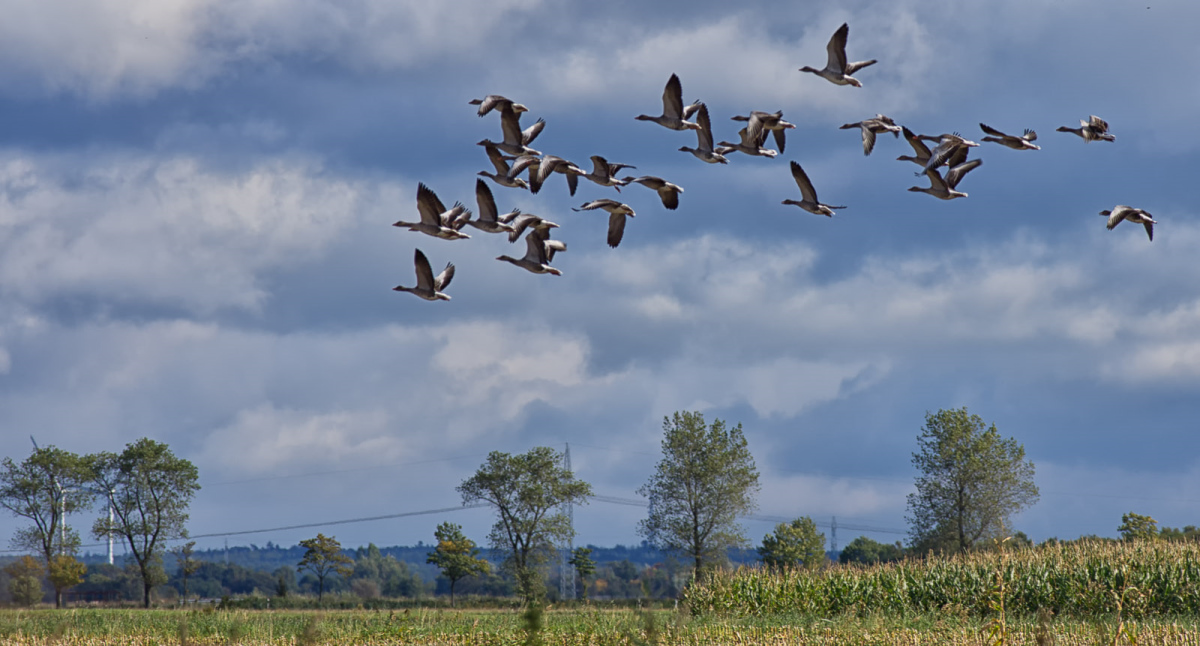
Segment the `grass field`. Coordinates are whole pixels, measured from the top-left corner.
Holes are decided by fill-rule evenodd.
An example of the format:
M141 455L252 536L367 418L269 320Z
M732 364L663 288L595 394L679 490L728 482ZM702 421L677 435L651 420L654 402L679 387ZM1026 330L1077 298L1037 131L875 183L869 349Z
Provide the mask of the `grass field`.
M145 610L85 608L62 610L0 610L0 644L175 645L458 644L599 644L778 644L797 645L898 644L963 645L1030 644L1064 646L1100 644L1200 644L1200 544L1158 542L1138 543L1084 543L865 567L833 567L814 572L800 570L775 572L752 568L717 573L688 588L678 608L647 610L591 605L550 606L544 613L511 609L309 610Z
M1058 646L1125 643L1200 645L1200 624L1195 620L1149 620L1127 625L1119 640L1117 623L1110 621L1065 620L1039 624L1031 619L1012 619L1002 636L991 632L992 623L950 613L899 620L875 617L777 617L769 619L716 619L691 617L685 611L663 610L643 612L632 610L568 609L546 611L540 631L528 631L530 620L517 611L331 611L204 611L76 609L68 610L0 611L0 644L61 645L211 645L244 644L249 646L338 644L511 645L534 643L549 645L734 644L794 645L903 644L955 645L1052 643Z

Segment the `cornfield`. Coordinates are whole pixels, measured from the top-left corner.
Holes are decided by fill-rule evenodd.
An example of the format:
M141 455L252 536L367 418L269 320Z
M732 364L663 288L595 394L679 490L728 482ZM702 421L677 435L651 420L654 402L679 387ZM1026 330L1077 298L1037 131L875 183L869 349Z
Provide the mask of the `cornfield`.
M1002 607L1007 614L1032 616L1046 608L1056 615L1082 618L1119 617L1137 619L1152 616L1200 617L1200 544L1162 541L1109 542L1085 541L1010 551L1003 550L864 567L837 566L818 571L796 570L770 571L754 568L715 572L684 591L685 601L693 614L727 616L813 615L823 617L876 614L902 618L949 610L978 618L995 615Z

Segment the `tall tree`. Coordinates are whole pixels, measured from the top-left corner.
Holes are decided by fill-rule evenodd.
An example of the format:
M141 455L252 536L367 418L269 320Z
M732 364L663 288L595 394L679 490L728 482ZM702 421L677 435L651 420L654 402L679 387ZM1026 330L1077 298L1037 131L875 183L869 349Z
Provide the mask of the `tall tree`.
M4 570L9 576L9 591L14 603L20 606L33 606L40 602L43 597L41 578L45 567L34 557L26 555L6 565Z
M322 601L325 581L328 575L335 573L345 577L353 571L351 559L342 553L341 544L333 537L326 537L320 533L313 539L300 540L299 545L307 550L297 567L297 571L309 570L318 578L318 601Z
M1012 438L1001 438L994 424L987 426L979 416L971 414L965 408L926 413L926 421L918 440L919 451L912 455L912 462L921 474L916 479L916 492L907 496L911 539L918 550L966 551L982 540L1004 536L1010 527L1009 519L1012 515L1036 502L1039 496L1034 480L1034 464L1026 459L1024 447Z
M825 535L817 531L815 522L809 517L805 516L786 523L778 523L773 532L765 536L758 552L765 565L772 567L793 567L802 566L808 569L815 569L825 564L828 559L824 549L825 545Z
M596 562L589 557L593 549L586 547L579 547L574 549L569 564L574 567L581 584L581 589L580 593L583 600L587 600L588 596L587 589L587 579L595 573L596 567Z
M663 455L649 481L639 489L638 493L649 498L649 517L639 522L638 532L661 549L690 557L694 563L694 574L699 574L704 568L725 561L728 548L749 544L736 518L756 510L755 497L759 489L758 473L740 424L730 430L720 418L708 426L700 412L676 412L671 418L664 418Z
M1129 512L1122 516L1122 524L1117 528L1123 540L1153 539L1158 538L1159 534L1158 525L1157 521L1150 516L1137 514L1133 512Z
M56 603L61 606L63 592L67 589L82 583L87 571L87 566L68 554L55 555L47 569L47 578L55 589Z
M450 522L443 522L434 530L437 543L435 551L427 554L427 562L436 565L449 582L451 608L455 605L455 586L458 580L468 576L487 574L491 569L488 561L478 557L480 551L474 542L462 533L461 526Z
M585 503L592 492L588 483L577 480L572 472L562 466L562 455L548 447L537 447L524 454L516 455L493 451L475 474L457 487L465 504L482 501L494 506L498 517L489 536L492 547L506 555L504 565L515 575L519 591L528 603L535 603L543 592L536 568L553 550L556 543L563 543L574 536L568 517L559 509L566 503Z
M80 544L79 532L66 526L66 516L89 509L95 496L87 487L88 473L86 461L76 454L53 447L36 448L29 458L18 464L6 456L0 466L0 507L7 509L15 516L26 518L33 522L33 526L18 529L11 542L15 548L37 552L43 559L45 569L49 570L56 555L74 554ZM56 588L55 600L57 608L62 606L61 588Z
M197 571L202 562L192 558L194 551L195 541L189 541L178 546L172 550L176 558L178 576L181 580L182 588L182 599L185 604L188 597L188 578Z
M102 453L91 457L94 483L99 490L107 493L114 519L102 518L96 521L92 532L98 537L117 536L126 542L142 578L144 607L149 608L152 588L167 580L161 564L165 541L186 537L187 508L199 487L197 468L189 461L175 456L166 444L143 438L127 445L122 454Z

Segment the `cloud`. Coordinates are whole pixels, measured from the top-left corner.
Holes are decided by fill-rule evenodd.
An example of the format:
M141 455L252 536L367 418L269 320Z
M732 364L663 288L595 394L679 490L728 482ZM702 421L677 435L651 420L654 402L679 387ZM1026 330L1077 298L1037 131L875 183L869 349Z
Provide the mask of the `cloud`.
M273 158L229 173L191 157L115 156L30 156L8 153L0 162L0 289L9 297L29 304L44 304L58 298L101 298L107 302L148 302L202 313L223 308L256 309L267 295L259 276L266 270L289 266L318 257L330 242L355 223L366 194L382 187L328 175L317 161Z

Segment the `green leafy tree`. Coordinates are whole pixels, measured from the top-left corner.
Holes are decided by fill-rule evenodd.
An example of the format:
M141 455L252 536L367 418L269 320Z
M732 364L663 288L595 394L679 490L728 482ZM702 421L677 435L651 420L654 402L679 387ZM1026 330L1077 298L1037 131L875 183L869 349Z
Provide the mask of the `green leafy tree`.
M1034 479L1034 465L1026 459L1024 447L1011 438L1001 438L994 424L988 427L979 416L971 414L965 408L926 413L926 421L918 440L919 451L913 454L912 461L920 473L916 480L916 492L908 495L910 534L914 547L921 550L966 552L982 540L1006 536L1011 515L1033 504L1039 495Z
M592 550L586 547L579 547L573 551L571 559L568 561L575 569L581 585L580 595L583 600L588 599L587 589L588 591L587 583L588 577L592 576L596 570L596 563L590 557Z
M82 583L87 572L87 566L67 553L54 556L47 570L47 577L55 591L56 605L61 606L63 591Z
M450 522L442 522L435 530L437 545L435 551L428 553L426 562L436 565L449 582L451 607L455 606L455 584L464 577L485 574L490 571L489 561L478 557L480 551L474 542L462 533L461 526Z
M86 461L73 453L50 446L35 449L29 458L18 464L6 457L0 464L0 505L16 516L33 521L33 526L18 529L12 541L13 547L38 553L43 558L44 566L50 568L55 555L74 554L80 545L80 539L77 531L66 526L66 516L89 509L95 496L87 487L89 473ZM61 588L56 588L56 608L62 605Z
M33 606L40 602L43 596L41 578L44 571L43 565L34 557L26 555L4 567L5 571L10 576L9 591L14 603L20 606Z
M389 597L416 597L424 591L424 585L419 575L409 569L408 564L397 560L394 556L382 554L378 547L371 543L367 547L356 550L351 580L352 590L357 583L357 593L361 596L368 596L361 593L371 591L372 587L359 581L368 581L373 584L376 596L381 595Z
M790 523L780 523L776 525L774 532L765 536L758 552L765 565L772 567L791 567L802 566L808 569L815 569L825 564L828 559L825 553L825 534L818 532L813 520L806 516L794 520Z
M844 564L853 562L867 564L898 561L904 558L904 549L898 542L894 544L881 543L865 536L860 536L850 541L839 554L839 562Z
M341 544L333 537L326 537L319 532L315 538L300 541L299 545L307 550L297 567L298 571L308 570L314 574L318 581L318 601L322 601L326 578L331 574L339 574L344 577L350 575L353 570L352 566L353 560L342 553Z
M103 453L90 457L93 467L93 480L97 489L106 493L115 519L102 518L96 521L92 532L99 538L115 536L126 542L143 579L143 606L149 608L152 588L166 582L167 576L161 564L165 541L186 537L187 509L196 491L200 489L197 468L189 461L175 456L166 444L143 438L127 445L121 454Z
M498 517L489 535L493 548L506 555L504 566L515 575L519 591L528 605L535 603L543 594L543 585L536 568L553 550L555 544L565 542L574 536L568 517L559 510L566 503L583 504L592 493L590 484L576 479L571 471L561 466L562 455L548 447L537 447L524 454L516 455L493 451L475 474L457 487L465 504L483 501L494 507Z
M639 522L638 532L661 549L692 558L696 575L706 566L724 562L728 548L748 545L748 541L735 519L756 509L755 497L759 489L758 474L740 424L730 430L720 418L708 426L700 412L677 412L670 418L664 418L663 458L658 462L655 472L638 493L649 498L649 517Z
M1159 534L1157 521L1149 516L1137 514L1133 512L1122 515L1122 523L1119 527L1118 530L1123 540L1134 540L1143 539L1152 540L1158 538Z
M176 558L177 571L182 587L181 591L184 602L186 602L188 595L188 579L197 572L202 562L192 558L196 541L190 541L182 544L172 550Z

